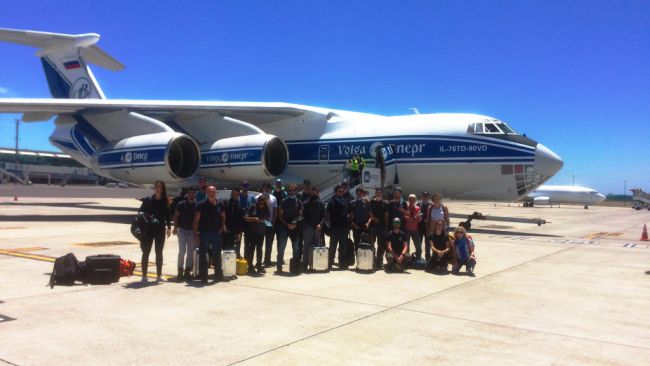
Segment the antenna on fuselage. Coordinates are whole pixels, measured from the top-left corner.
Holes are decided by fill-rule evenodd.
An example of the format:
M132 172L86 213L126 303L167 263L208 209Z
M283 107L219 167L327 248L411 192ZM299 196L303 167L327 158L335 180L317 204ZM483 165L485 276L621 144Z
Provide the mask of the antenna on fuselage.
M411 108L407 108L413 111L415 113L413 114L419 115L420 113L418 109L419 108L413 107L409 107Z

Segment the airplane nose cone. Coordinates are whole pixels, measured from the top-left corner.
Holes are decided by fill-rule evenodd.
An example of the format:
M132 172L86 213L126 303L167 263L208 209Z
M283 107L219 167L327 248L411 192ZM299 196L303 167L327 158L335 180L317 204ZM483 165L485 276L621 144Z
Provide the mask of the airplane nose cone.
M563 161L559 156L542 144L538 143L536 148L535 155L535 170L539 173L545 176L550 177L560 170L563 166Z

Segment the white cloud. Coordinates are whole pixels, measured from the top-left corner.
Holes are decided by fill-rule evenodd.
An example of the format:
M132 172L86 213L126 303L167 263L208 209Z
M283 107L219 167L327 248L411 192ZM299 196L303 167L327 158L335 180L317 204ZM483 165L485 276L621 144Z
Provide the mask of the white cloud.
M15 92L12 90L8 88L0 86L0 97L13 97L15 96Z

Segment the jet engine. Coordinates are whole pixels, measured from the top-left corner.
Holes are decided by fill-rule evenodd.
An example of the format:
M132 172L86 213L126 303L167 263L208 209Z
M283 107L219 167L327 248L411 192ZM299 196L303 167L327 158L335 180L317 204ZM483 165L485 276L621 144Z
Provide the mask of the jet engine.
M276 177L285 171L288 161L288 150L286 144L278 137L266 134L257 134L220 139L201 152L201 163L200 174L222 181L238 181L245 180L258 181Z
M94 170L100 174L116 179L141 184L151 184L158 179L167 182L179 181L192 177L197 171L199 167L200 155L199 147L193 139L184 134L173 132L153 133L155 134L140 135L126 138L102 148L93 155L91 164Z

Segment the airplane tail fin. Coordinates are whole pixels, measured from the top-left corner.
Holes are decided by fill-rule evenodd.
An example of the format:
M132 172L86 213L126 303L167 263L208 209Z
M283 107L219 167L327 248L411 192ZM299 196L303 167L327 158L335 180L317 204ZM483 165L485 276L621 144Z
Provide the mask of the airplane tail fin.
M41 59L51 93L54 98L61 98L82 99L91 98L106 99L87 63L91 63L114 71L123 70L125 66L95 45L101 36L93 33L74 35L10 29L0 29L0 40L39 48L36 54Z

